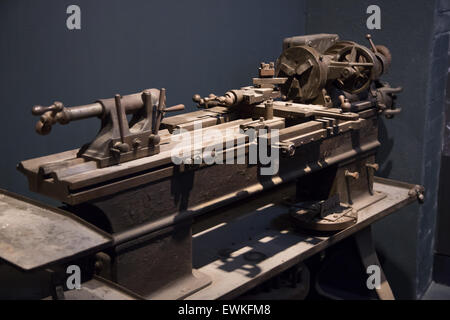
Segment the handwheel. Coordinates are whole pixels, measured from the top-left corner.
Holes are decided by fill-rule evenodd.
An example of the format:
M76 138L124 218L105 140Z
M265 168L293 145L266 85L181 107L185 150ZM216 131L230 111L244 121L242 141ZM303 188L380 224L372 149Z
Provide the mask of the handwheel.
M337 43L326 51L327 56L328 55L334 56L334 61L341 65L347 65L351 72L349 72L336 80L336 83L339 88L352 94L357 94L367 89L374 78L379 74L379 70L374 69L379 65L375 63L376 58L373 52L368 49L353 42L346 41L342 41Z

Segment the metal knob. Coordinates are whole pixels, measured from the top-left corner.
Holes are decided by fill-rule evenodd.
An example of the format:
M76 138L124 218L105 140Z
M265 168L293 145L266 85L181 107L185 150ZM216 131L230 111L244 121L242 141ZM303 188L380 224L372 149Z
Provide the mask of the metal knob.
M48 106L44 106L36 105L32 107L32 114L35 115L42 115L47 112L51 111L55 113L62 111L64 107L63 103L57 101L52 104L53 105Z
M350 111L351 109L351 104L348 99L347 99L342 95L340 95L339 98L341 105L342 110L346 112Z
M369 42L371 46L372 51L375 53L377 53L378 52L376 47L372 39L371 34L367 34L366 37L366 38Z
M379 165L376 163L366 163L366 167L373 169L374 171L378 171L379 169Z
M357 172L351 172L347 170L345 172L345 176L351 178L355 179L355 180L359 179L359 173Z

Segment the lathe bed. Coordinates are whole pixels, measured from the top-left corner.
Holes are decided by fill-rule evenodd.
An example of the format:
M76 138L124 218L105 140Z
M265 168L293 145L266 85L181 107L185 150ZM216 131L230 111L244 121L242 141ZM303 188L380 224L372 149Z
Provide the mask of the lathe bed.
M244 204L227 208L219 214L199 221L194 225L193 246L193 262L196 269L211 277L213 283L185 298L189 300L204 299L235 299L264 282L297 265L306 259L349 237L355 237L360 249L361 260L365 267L376 262L376 255L371 244L370 232L372 224L394 213L400 209L416 201L415 195L411 192L415 186L410 184L376 177L373 190L385 193L387 197L361 210L357 223L346 229L335 234L313 235L294 229L287 216L286 206L279 204L280 200L289 193L289 188L285 188L271 195L263 201L260 196ZM130 299L130 294L99 278L95 278L82 285L82 290L66 291L66 299L78 299L89 295L98 299ZM377 292L380 298L385 299L394 298L386 278ZM263 261L251 261L251 255L263 257ZM166 293L161 291L154 299L163 298ZM270 204L265 204L269 200Z

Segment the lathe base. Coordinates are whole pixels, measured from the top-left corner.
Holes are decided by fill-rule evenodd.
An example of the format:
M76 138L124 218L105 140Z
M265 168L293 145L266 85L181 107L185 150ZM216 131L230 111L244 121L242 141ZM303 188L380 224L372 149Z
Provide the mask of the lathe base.
M167 286L162 288L157 291L150 294L145 297L146 299L157 300L178 300L183 299L210 285L212 282L211 278L207 275L197 270L193 269L192 274L180 279L177 279L176 282L168 284Z

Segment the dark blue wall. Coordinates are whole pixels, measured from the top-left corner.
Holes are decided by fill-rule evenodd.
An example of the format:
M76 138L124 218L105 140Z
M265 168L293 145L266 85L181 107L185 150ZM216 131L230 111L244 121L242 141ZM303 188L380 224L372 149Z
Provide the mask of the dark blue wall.
M168 104L184 103L192 110L191 96L195 93L206 95L212 92L224 93L229 88L250 84L260 62L276 59L280 52L283 38L287 36L300 35L305 33L304 1L294 0L269 1L209 0L180 1L172 0L161 1L127 0L75 0L71 1L51 0L1 0L0 5L0 84L2 153L0 159L0 187L31 196L24 178L15 168L16 164L22 160L76 148L94 137L99 125L98 119L72 123L67 126L56 126L49 136L44 137L36 135L33 128L37 118L31 116L30 110L33 104L50 104L57 99L68 106L89 103L99 98L111 97L116 93L127 94L151 87L165 87L168 91ZM66 7L74 3L81 7L82 30L70 32L66 27Z

